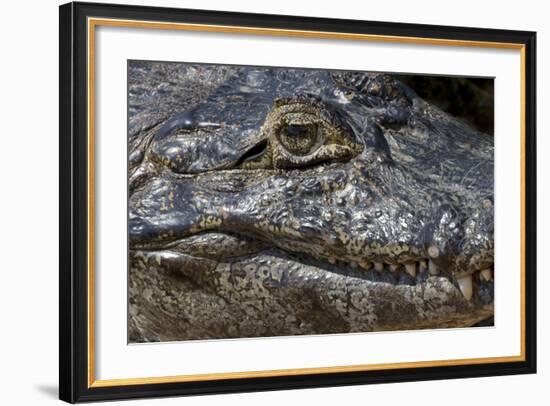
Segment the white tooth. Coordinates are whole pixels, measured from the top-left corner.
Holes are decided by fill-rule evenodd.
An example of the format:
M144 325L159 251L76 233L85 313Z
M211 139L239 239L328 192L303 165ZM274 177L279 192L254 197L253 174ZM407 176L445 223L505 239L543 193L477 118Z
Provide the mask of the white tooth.
M418 263L418 267L420 272L423 272L427 270L428 268L428 266L425 260L420 260Z
M391 264L390 267L390 271L394 272L398 269L399 265L395 264Z
M381 262L374 262L374 269L377 271L382 271L383 269L383 263Z
M428 267L430 275L438 275L440 272L438 266L430 259L428 262Z
M480 273L480 278L485 281L491 281L493 278L493 273L491 269L487 268L488 269L481 270Z
M415 261L414 264L416 266L417 272L421 274L425 272L426 270L427 272L427 268L425 267L420 266L420 264L417 264Z
M408 274L412 277L416 277L416 264L414 263L407 263L409 264L405 264L405 269Z
M371 268L372 267L372 263L368 261L361 261L359 265L364 269L367 270Z
M472 277L472 275L468 275L457 279L461 292L468 301L472 298L473 294Z

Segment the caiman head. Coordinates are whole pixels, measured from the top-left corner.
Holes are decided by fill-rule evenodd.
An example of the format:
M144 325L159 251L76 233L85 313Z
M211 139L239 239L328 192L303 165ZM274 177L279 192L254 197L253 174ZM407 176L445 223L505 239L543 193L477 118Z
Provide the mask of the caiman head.
M472 129L419 98L413 91L388 75L364 73L277 68L240 68L209 96L136 136L130 145L129 206L130 274L130 313L137 341L234 337L471 326L493 314L493 138Z

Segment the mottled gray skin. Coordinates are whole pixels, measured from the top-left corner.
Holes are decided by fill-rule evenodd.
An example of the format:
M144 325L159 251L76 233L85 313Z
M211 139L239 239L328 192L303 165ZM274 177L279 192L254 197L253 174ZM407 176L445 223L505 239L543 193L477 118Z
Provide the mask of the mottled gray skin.
M493 142L490 136L477 132L417 97L411 90L388 75L279 68L249 68L130 62L129 173L129 228L130 250L129 289L129 338L132 342L309 334L471 326L493 314L493 281L478 277L480 270L493 268ZM297 125L314 129L318 141L311 152L294 154L283 145L281 132L293 137ZM473 295L466 299L458 287L457 279L473 274ZM431 274L421 266L430 260L439 273ZM417 273L414 277L405 271L405 264L416 264ZM374 270L372 263L383 264Z

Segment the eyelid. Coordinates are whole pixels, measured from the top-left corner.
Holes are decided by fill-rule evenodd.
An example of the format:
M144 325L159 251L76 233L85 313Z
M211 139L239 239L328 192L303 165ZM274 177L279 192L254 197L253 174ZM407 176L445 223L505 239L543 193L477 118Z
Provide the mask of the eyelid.
M273 166L275 169L286 168L297 168L308 167L326 162L335 161L344 161L352 158L356 152L351 148L347 146L335 144L326 145L322 144L314 152L309 155L300 156L291 154L286 151L275 159L273 161Z
M325 126L330 125L330 123L320 117L314 115L310 113L298 113L292 112L294 113L288 113L281 118L282 122L287 125L302 125L313 124ZM305 117L303 116L307 116L307 120Z

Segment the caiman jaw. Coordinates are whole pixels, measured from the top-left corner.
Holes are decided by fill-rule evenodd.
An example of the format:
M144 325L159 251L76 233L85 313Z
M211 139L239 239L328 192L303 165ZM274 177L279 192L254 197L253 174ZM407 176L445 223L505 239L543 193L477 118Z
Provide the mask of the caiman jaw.
M480 290L479 295L487 295L487 289L492 290L491 284L493 280L493 268L492 264L482 269L472 269L454 273L440 267L433 259L429 257L403 261L392 259L383 260L383 256L379 256L375 261L364 260L354 261L347 261L333 257L315 258L303 253L297 252L290 255L295 261L308 263L319 268L319 272L335 272L346 275L365 279L371 282L410 285L423 284L429 277L446 278L458 288L467 301L471 301L476 290ZM201 233L166 243L154 244L133 244L133 249L142 256L158 264L170 264L169 267L174 268L189 266L190 262L196 268L202 265L207 266L217 263L249 256L269 249L270 243L259 238L252 238L229 233L211 231ZM429 247L427 251L428 255L437 256L438 252L437 247Z

